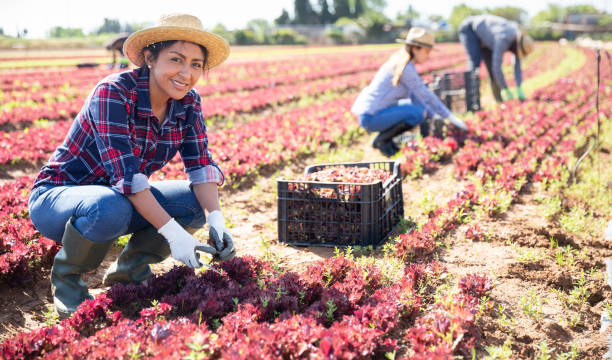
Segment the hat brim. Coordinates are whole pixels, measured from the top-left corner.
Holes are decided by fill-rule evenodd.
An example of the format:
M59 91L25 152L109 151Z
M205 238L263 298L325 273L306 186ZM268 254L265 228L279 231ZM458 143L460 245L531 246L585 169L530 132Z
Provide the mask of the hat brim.
M422 47L432 48L434 47L433 45L424 43L416 42L404 39L396 39L396 42L408 45L412 45Z
M159 26L140 30L131 34L125 42L123 47L124 53L132 63L140 67L144 66L145 62L142 50L147 46L157 42L172 40L187 41L204 46L208 52L208 57L206 67L209 69L219 65L227 59L230 51L228 43L221 37L215 34L202 30L198 30L191 28L176 26Z

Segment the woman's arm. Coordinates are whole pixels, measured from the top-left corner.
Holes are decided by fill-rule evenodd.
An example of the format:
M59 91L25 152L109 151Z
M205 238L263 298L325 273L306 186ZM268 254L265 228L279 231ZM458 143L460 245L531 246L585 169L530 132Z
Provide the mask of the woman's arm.
M515 57L514 72L515 82L517 87L520 87L522 83L522 78L521 61L517 54Z
M157 229L159 229L169 221L171 217L159 203L151 192L149 188L138 192L127 197L138 212L140 214Z
M202 208L207 210L210 213L215 210L220 210L218 191L217 184L212 182L205 182L207 183L194 184L192 188Z
M443 118L450 117L451 113L441 100L423 83L416 70L412 62L410 62L405 68L400 81L412 94L415 99L430 112L437 114Z

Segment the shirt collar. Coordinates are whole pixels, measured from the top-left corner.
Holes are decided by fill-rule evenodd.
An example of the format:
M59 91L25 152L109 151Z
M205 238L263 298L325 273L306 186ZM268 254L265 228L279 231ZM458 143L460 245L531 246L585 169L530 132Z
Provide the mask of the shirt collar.
M136 90L137 88L138 116L141 117L155 117L154 116L150 99L149 88L149 70L145 67L141 67L138 71L138 76ZM176 117L184 120L186 116L186 111L181 101L172 99L171 103L169 104L168 115L171 120ZM163 122L164 119L158 119Z

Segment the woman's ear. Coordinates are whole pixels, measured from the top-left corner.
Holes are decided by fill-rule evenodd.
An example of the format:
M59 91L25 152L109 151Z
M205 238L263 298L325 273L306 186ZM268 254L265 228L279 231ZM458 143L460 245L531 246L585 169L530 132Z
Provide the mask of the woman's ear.
M152 56L152 54L150 50L143 50L143 55L145 63L145 65L149 67L150 68L152 64L151 54Z

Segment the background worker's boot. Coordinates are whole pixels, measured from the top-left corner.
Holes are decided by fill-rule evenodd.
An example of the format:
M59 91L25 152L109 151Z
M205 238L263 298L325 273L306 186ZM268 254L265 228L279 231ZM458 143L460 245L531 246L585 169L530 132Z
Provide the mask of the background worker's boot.
M86 284L81 280L81 275L97 268L103 260L113 242L114 241L100 242L93 242L84 237L73 225L71 217L66 224L65 231L62 240L63 246L55 256L51 274L51 281L54 298L54 304L57 312L61 318L68 318L85 299L94 299L89 293Z
M141 283L151 278L153 274L149 265L161 262L170 256L171 252L168 244L165 238L152 226L149 226L132 234L126 245L115 262L109 267L104 277L103 282L104 286L110 286L116 283ZM199 229L185 226L181 224L190 234L194 234Z
M169 246L165 238L152 226L147 227L134 233L133 233L117 259L108 269L104 277L103 282L104 286L110 286L116 283L140 283L151 278L153 274L149 265L150 264L158 263L166 259L171 253Z
M413 128L413 126L408 124L404 122L401 122L384 131L380 132L374 140L372 146L380 150L384 155L389 157L392 156L400 150L393 141L393 138Z

